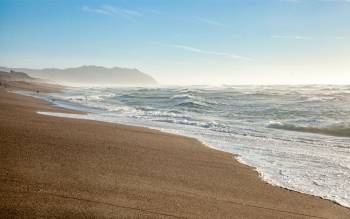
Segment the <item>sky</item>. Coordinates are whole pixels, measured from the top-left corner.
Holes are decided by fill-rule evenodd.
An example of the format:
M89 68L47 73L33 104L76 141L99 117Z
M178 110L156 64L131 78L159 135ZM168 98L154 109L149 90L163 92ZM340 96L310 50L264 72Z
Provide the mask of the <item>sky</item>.
M350 84L350 0L132 0L0 0L0 66L38 68L54 67L63 68L85 65L114 66L136 68L152 76L162 84L280 84Z

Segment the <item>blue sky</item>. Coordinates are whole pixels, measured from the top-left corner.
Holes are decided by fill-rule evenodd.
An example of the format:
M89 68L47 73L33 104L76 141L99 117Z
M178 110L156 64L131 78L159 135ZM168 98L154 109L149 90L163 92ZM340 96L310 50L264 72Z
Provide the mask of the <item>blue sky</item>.
M161 82L167 84L214 84L309 83L350 83L350 0L182 0L132 0L0 0L0 66L41 68L46 67L71 67L83 65L100 65L108 67L116 66L136 68L152 75Z

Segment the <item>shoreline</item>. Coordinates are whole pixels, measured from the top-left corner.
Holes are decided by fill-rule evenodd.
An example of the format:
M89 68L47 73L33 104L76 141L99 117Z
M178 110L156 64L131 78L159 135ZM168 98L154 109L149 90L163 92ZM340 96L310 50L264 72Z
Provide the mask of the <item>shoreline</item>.
M41 122L48 124L47 121L51 121L58 126L67 123L71 124L75 127L79 127L83 124L88 125L90 132L92 127L97 127L110 132L112 129L117 129L121 132L126 132L136 138L140 138L138 134L147 135L135 142L126 136L124 136L123 142L131 147L136 151L140 150L137 146L142 146L144 153L148 153L147 145L143 145L143 140L147 140L151 145L155 141L159 141L159 137L163 145L171 145L171 147L167 146L168 153L172 155L177 155L181 154L191 161L190 164L196 164L201 167L188 165L184 169L191 171L191 167L196 168L204 173L191 172L195 175L199 174L194 184L190 179L194 177L182 172L182 168L174 170L170 164L169 169L170 173L159 168L156 175L161 178L168 175L173 171L177 173L164 185L160 179L157 183L148 184L153 181L152 176L141 180L136 188L141 185L146 188L140 192L151 190L148 186L160 184L165 188L172 187L165 192L172 194L171 198L165 199L168 202L172 203L174 198L179 196L192 197L188 194L188 190L195 194L201 194L194 199L200 199L199 201L203 206L187 202L180 198L177 203L187 203L187 207L182 207L176 208L170 211L174 206L164 206L160 203L156 204L152 209L161 207L168 210L163 212L172 212L171 216L178 215L181 217L191 217L198 216L202 211L202 216L211 215L203 209L206 207L212 208L213 206L221 210L210 216L219 217L239 212L240 216L253 217L264 215L267 217L298 217L303 218L307 217L324 218L335 218L350 217L350 213L349 209L331 201L322 199L322 198L305 194L274 186L262 181L257 172L254 168L241 163L236 159L234 154L229 153L217 150L202 143L196 139L191 138L174 134L170 134L156 130L142 127L133 127L128 125L118 124L104 124L104 122L94 121L75 120L59 118L45 118L34 111L29 112L28 110L33 110L37 108L48 110L52 112L72 112L72 111L60 109L38 100L33 100L29 97L18 97L18 94L5 94L0 90L2 98L1 105L5 104L10 109L14 107L19 103L14 100L22 100L25 107L29 101L32 105L25 112L30 114ZM121 150L126 150L126 148L114 141L119 141L103 134L102 132L97 132L116 144ZM216 171L224 173L221 177L217 176L219 181L208 177L208 170L213 177ZM156 148L156 151L163 150L162 145L155 145L152 149ZM148 163L152 161L140 156L141 162ZM141 175L154 173L151 170L145 169ZM237 176L242 176L247 177L242 182L238 182ZM95 142L91 146L90 150L98 150L95 148L99 143ZM204 154L202 159L196 160L197 153ZM156 156L161 164L166 165L166 160L161 161L161 157ZM169 192L179 188L181 188L179 193ZM232 205L241 207L232 211ZM84 140L79 138L74 140L78 143ZM180 184L174 187L172 180ZM171 158L168 154L161 153L161 155ZM103 155L108 157L105 151L100 151ZM179 152L190 152L191 156ZM83 132L80 137L85 136L88 132ZM183 178L179 181L175 176L179 176ZM2 110L1 114L11 113ZM231 176L232 172L238 175L235 177ZM50 135L56 136L58 133L50 133ZM180 156L176 156L179 160L184 159ZM125 175L133 175L132 171ZM239 194L239 190L243 190L243 194ZM7 186L14 186L9 183L5 184ZM6 115L1 119L6 121ZM105 182L95 182L102 185ZM154 197L149 200L159 200ZM327 209L322 211L320 206ZM6 130L6 123L2 128ZM60 170L60 166L53 169ZM100 138L100 143L104 141L105 140ZM206 185L203 181L211 183ZM211 188L211 186L216 186L219 188ZM100 166L106 166L103 162ZM64 172L59 174L66 176ZM247 183L248 187L242 187ZM174 161L178 166L180 163ZM226 179L232 177L231 181ZM2 209L4 203L1 201ZM123 186L128 187L128 185L122 184ZM202 161L206 161L204 166ZM258 197L259 194L264 198ZM77 132L72 129L71 132ZM29 177L31 181L35 180ZM144 180L149 182L145 184ZM143 199L142 196L137 199ZM99 210L92 213L100 212ZM73 145L70 149L74 149ZM76 174L73 170L72 174ZM112 187L114 185L106 185ZM87 189L89 191L95 189ZM34 134L37 133L34 129ZM149 211L147 214L154 211ZM162 215L167 217L167 214ZM185 162L188 160L181 160ZM112 169L115 167L108 167ZM89 157L93 160L93 157ZM163 139L170 138L167 140Z
M79 110L75 113L61 114L62 113L48 112L36 112L42 115L57 117L72 119L83 120L88 120L92 121L103 122L120 125L125 125L133 127L143 128L168 134L173 134L177 136L190 138L195 140L204 146L209 148L223 152L232 154L234 161L238 162L251 168L256 172L258 176L263 182L267 183L272 186L303 194L309 195L326 200L330 201L340 206L350 209L350 207L340 201L333 199L328 198L317 194L313 194L309 192L298 190L298 188L292 188L284 185L277 181L274 181L270 179L269 175L265 175L264 171L244 160L243 156L234 152L226 151L217 146L212 145L208 142L203 139L201 139L197 136L189 134L184 132L181 133L177 131L179 130L165 129L154 126L143 125L139 123L134 123L118 121L114 121L98 118L89 118L89 111ZM68 105L63 106L49 102L55 107L71 110L75 107L67 107ZM41 99L43 98L33 95L19 94L22 95ZM91 115L95 115L92 112Z
M291 188L281 186L268 181L268 179L265 179L262 171L260 171L255 167L246 162L242 159L240 159L241 155L222 150L203 141L195 137L189 135L181 134L177 133L156 128L132 124L127 124L115 122L98 120L96 119L81 118L73 117L69 117L69 115L84 115L88 112L80 111L75 112L67 113L53 112L37 112L38 114L48 116L64 118L68 119L85 120L121 125L134 127L147 129L153 131L160 132L165 134L169 134L173 135L192 139L205 147L222 152L231 154L234 162L237 162L250 168L257 173L260 180L274 187L277 187L289 191L312 196L318 198L329 201L342 207L350 209L350 208L345 205L343 205L336 201L319 196L299 191L295 189L289 189ZM53 105L55 107L70 110L70 109ZM23 94L18 94L21 95ZM28 96L31 97L33 96ZM35 98L37 97L32 97Z

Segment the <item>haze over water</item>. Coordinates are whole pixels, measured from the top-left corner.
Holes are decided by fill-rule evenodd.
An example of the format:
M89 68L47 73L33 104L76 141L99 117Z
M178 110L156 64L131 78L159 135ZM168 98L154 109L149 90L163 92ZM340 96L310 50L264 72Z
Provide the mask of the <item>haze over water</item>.
M240 161L256 168L263 179L272 184L333 200L350 208L350 85L350 40L350 0L344 0L191 0L166 1L162 0L136 0L132 1L116 0L62 0L58 1L18 0L0 0L0 51L0 65L10 69L47 68L48 77L36 77L62 83L62 71L57 69L75 68L79 70L72 81L72 69L67 71L67 82L82 83L121 85L121 77L111 81L113 70L109 77L96 69L119 66L121 76L130 76L130 70L150 74L160 85L175 84L180 86L161 86L157 88L122 88L110 87L68 88L62 93L52 94L30 93L26 94L46 99L59 106L86 111L87 115L76 115L42 112L42 114L113 122L143 126L194 137L212 147L237 154ZM220 84L335 84L339 85L271 86L213 86ZM209 84L212 86L187 86L193 84ZM58 74L53 78L54 70Z
M29 94L42 97L60 106L87 111L88 115L75 115L41 112L50 115L106 121L149 127L197 138L209 146L222 150L238 154L240 161L257 168L263 179L272 184L333 200L345 206L350 207L350 107L350 86L226 86L220 87L192 86L190 87L130 88L70 88L61 93L48 96L37 94Z
M174 1L154 0L137 0L133 1L115 0L62 0L58 1L18 0L1 0L0 5L0 50L4 52L0 56L0 66L34 68L65 68L89 65L135 68L154 77L161 84L191 85L196 84L317 84L350 84L350 33L349 29L350 13L350 0L235 0L178 0Z

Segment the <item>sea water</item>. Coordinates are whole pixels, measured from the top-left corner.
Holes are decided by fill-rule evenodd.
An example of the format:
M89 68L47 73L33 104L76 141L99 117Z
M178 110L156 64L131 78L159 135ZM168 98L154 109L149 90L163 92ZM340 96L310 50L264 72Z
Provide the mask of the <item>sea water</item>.
M350 86L222 86L218 87L202 86L177 87L139 88L103 88L99 87L79 88L68 88L62 92L48 95L42 94L31 94L45 99L58 106L85 111L86 115L39 112L43 114L75 118L88 119L142 126L197 138L208 146L221 150L237 154L239 161L256 168L262 179L274 185L332 200L342 205L350 207Z

